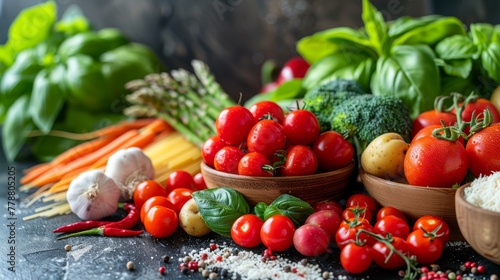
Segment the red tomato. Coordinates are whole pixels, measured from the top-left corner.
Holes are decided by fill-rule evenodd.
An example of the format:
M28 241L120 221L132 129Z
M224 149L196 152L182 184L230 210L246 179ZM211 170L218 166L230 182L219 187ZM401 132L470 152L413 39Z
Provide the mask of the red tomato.
M376 222L376 223L373 227L375 232L385 237L388 233L393 236L402 238L406 239L410 232L410 228L406 221L401 218L391 215L384 217Z
M318 138L313 142L312 148L316 155L318 160L318 164L319 168L323 171L331 171L339 169L346 166L353 160L354 152L354 148L351 143L344 139L342 135L337 132L333 131L327 131L320 134Z
M144 219L144 224L146 231L156 238L166 238L174 233L178 226L178 217L175 211L166 207L157 205L152 207L147 213Z
M236 219L231 228L231 232L230 233L233 241L240 246L244 247L249 248L255 247L261 243L260 232L262 226L264 222L257 216L253 214L245 214Z
M486 176L491 174L495 171L500 171L500 124L493 124L474 134L468 141L466 145L466 150L469 163L469 167L473 174L477 177L481 175Z
M311 144L315 141L319 134L320 130L320 124L315 114L307 110L302 109L298 109L292 111L286 115L283 122L283 126L287 141L292 145L303 145L307 146Z
M421 230L415 230L409 234L406 240L410 254L416 256L417 262L420 264L431 264L437 261L441 256L444 248L443 244L439 238L434 238L426 236L425 232Z
M144 224L144 219L150 209L154 206L162 206L175 210L175 208L171 201L166 197L164 196L154 196L145 201L141 208L140 215L141 220Z
M325 210L332 210L334 211L341 217L344 210L344 208L340 203L340 202L333 200L323 200L325 201L320 201L314 204L313 207L316 212L318 211Z
M250 106L249 110L252 114L254 117L254 122L256 123L261 120L266 118L268 114L270 114L272 118L272 119L281 124L283 123L284 117L284 112L282 108L276 103L271 101L261 101L256 103L251 106Z
M272 167L269 160L266 156L261 153L257 152L251 152L244 155L239 162L238 167L238 175L257 176L269 177L273 176ZM268 167L268 169L265 168Z
M469 102L465 107L462 113L462 120L466 122L470 122L472 117L472 113L475 112L475 113L476 118L478 115L483 115L485 109L489 109L491 113L493 119L493 123L499 123L500 121L500 114L494 105L488 99L482 98L478 98L473 102ZM467 128L466 132L467 134L469 130ZM455 113L455 110L452 110L453 113ZM460 106L463 104L459 104Z
M375 200L370 196L366 194L361 193L357 193L349 196L346 203L346 207L357 207L355 206L365 207L369 210L371 215L372 214L377 213L377 205Z
M188 200L192 198L193 189L183 188L178 188L173 190L168 194L168 198L172 203L174 205L174 209L176 213L179 213L182 207Z
M165 187L168 193L177 188L187 188L192 189L194 185L194 181L193 176L189 173L183 170L178 170L171 172L165 183Z
M194 190L202 190L207 189L207 186L202 173L200 171L193 176L194 186Z
M343 211L342 216L342 218L347 221L351 221L354 219L364 219L370 222L372 218L372 214L368 208L360 206L350 206L352 207L348 207Z
M432 138L432 133L434 129L441 128L443 128L442 125L431 125L421 129L419 132L414 135L411 141L412 143L419 139L424 137L431 136ZM463 137L459 137L458 140L463 146L465 141ZM444 133L444 131L443 131L439 134L443 135Z
M213 168L214 168L214 159L217 152L226 146L225 142L221 140L220 136L219 135L215 135L206 140L203 145L201 151L203 161L209 166Z
M433 125L437 125L441 126L441 120L444 121L447 126L451 126L455 124L457 120L455 113L445 112L440 112L436 110L430 110L421 113L417 116L413 122L412 128L412 132L411 136L412 138L422 129L429 126Z
M282 215L274 215L267 219L264 223L261 228L260 235L262 242L265 246L273 251L278 251L276 252L284 251L292 247L293 243L293 236L295 231L295 227L291 219L286 216Z
M354 240L356 240L356 234L359 229L362 229L370 232L374 232L373 228L367 220L363 219L356 222L349 222L343 221L340 225L336 234L335 239L337 246L341 249ZM362 241L366 241L367 246L372 246L376 240L372 237L365 233L360 233L358 238Z
M217 152L214 159L214 165L215 169L221 171L234 174L238 174L238 166L239 162L245 153L238 148L234 146L226 146Z
M449 188L456 184L460 184L467 174L468 166L467 154L463 145L458 142L454 142L445 140L438 139L434 137L424 137L410 144L409 148L405 156L404 163L404 173L409 184L419 186L423 186Z
M248 152L258 152L264 154L268 159L272 159L276 151L284 149L286 144L286 137L283 128L280 124L273 120L266 119L260 121L253 126L248 135L247 142Z
M392 215L400 218L407 222L407 218L405 214L398 209L390 206L383 206L377 213L376 219L377 221L379 220L386 216Z
M401 267L405 265L405 260L395 252L391 254L391 250L385 243L378 241L371 247L371 254L375 263L379 266L385 269L396 269ZM394 236L391 243L397 251L401 252L404 255L408 256L409 252L408 246L405 239L398 237Z
M293 57L288 60L284 65L281 70L276 81L278 85L286 81L288 81L297 78L303 78L307 72L310 66L310 64L301 57Z
M145 201L154 196L162 196L167 197L168 193L162 185L161 185L157 182L153 180L147 180L142 182L138 185L134 191L134 193L133 197L134 203L139 210L145 202Z
M282 175L287 176L295 176L308 175L315 174L317 169L317 159L314 153L309 147L301 145L295 145L288 149L284 168L282 170Z
M437 237L441 240L443 245L447 243L450 237L450 230L448 224L441 218L436 216L430 215L426 215L417 219L413 227L413 231L414 230L420 229L427 232L432 232L436 231L435 233ZM440 228L437 230L438 226Z
M224 142L229 145L237 146L246 140L248 134L251 129L255 123L254 118L252 114L248 109L240 105L237 105L226 108L220 112L216 120L215 124L217 133Z
M373 260L372 254L371 256L369 246L360 246L355 243L351 242L345 246L341 251L340 256L340 261L342 266L347 272L355 274L359 274L365 272L370 266Z

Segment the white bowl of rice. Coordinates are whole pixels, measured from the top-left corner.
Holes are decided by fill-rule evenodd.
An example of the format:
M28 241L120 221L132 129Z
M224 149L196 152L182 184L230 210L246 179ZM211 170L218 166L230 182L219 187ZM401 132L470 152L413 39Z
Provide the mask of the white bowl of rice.
M495 172L488 176L483 176L476 179L472 182L459 188L456 193L455 198L455 207L457 220L459 228L464 238L476 252L492 262L500 265L500 172Z

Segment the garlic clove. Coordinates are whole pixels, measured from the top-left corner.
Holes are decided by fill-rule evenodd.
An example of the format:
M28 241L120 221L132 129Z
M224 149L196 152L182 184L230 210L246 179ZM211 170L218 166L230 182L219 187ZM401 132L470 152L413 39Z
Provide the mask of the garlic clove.
M98 220L111 215L117 211L118 207L118 203L120 196L120 189L113 179L109 177L103 172L99 170L90 170L82 173L71 182L66 195L67 200L71 210L74 213L82 220Z

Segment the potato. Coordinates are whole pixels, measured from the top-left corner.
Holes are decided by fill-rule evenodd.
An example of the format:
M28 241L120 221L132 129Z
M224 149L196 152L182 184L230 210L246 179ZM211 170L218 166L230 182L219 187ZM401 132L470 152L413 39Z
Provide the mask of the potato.
M182 228L188 235L198 237L208 234L211 230L207 225L203 219L196 203L193 197L186 202L181 209L179 213L179 223Z
M392 180L404 178L404 162L405 154L409 147L409 144L405 142L402 136L396 133L386 133L379 136L369 143L367 147L363 152L361 156L361 167L368 173L378 177Z

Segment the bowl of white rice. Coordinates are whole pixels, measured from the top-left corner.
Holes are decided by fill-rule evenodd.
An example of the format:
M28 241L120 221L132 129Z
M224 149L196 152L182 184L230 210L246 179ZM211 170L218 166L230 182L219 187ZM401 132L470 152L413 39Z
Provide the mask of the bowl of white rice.
M455 207L458 226L464 238L476 252L492 262L500 265L500 172L495 172L490 175L477 178L472 182L459 188L456 193L455 200Z

